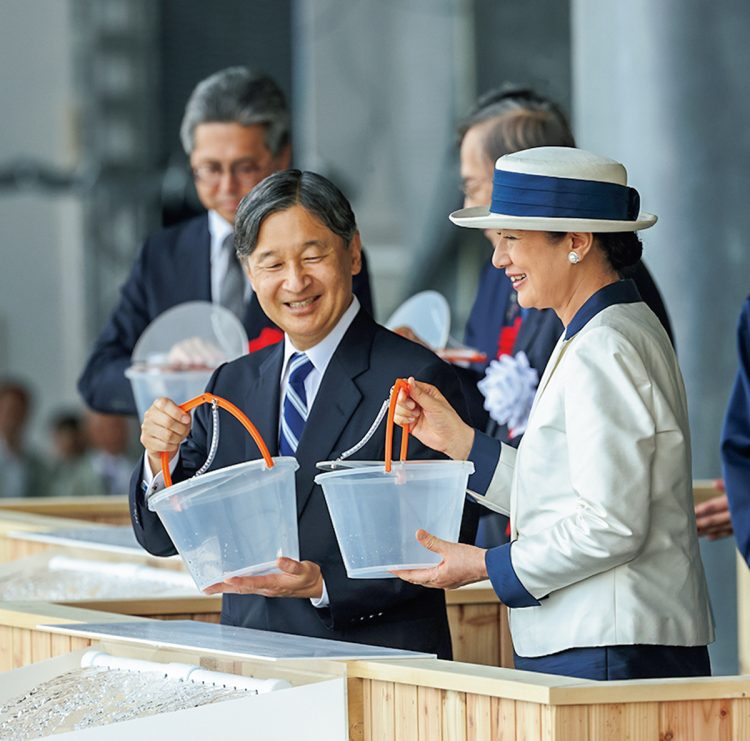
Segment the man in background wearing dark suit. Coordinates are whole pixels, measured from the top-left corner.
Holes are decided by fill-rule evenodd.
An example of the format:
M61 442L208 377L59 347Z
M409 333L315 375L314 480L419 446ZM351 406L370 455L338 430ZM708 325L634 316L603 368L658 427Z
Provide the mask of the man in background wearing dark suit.
M243 197L268 175L290 167L291 151L288 111L284 95L272 79L238 66L220 71L199 83L188 100L180 132L183 146L189 158L197 193L208 213L151 235L146 241L121 292L120 300L94 347L77 385L89 408L106 413L136 413L136 408L128 379L124 376L135 344L150 322L166 310L183 302L201 300L222 304L238 316L246 328L251 351L279 341L282 335L261 308L237 260L232 243L236 209ZM365 311L373 310L365 259L354 288Z
M236 221L236 248L264 311L285 333L283 342L218 367L206 390L231 400L255 422L272 454L295 455L300 466L295 478L301 561L284 558L276 563L283 573L252 577L236 577L206 591L225 592L221 622L246 627L431 652L449 658L451 649L443 592L416 587L396 579L348 579L321 488L314 483L317 462L334 459L363 439L397 377L429 378L461 410L464 402L456 372L427 349L396 335L375 323L352 293L352 279L361 269L361 240L350 205L341 192L326 179L313 173L290 170L266 178L239 206ZM160 452L170 454L174 480L184 480L206 461L211 420L207 406L197 408L194 421L169 399L158 399L144 416L141 440L147 452L131 483L131 513L136 537L154 555L172 555L176 549L156 516L147 509L146 497L164 485L160 471ZM219 468L260 457L245 429L235 420L223 414L220 444L211 468ZM383 460L385 452L383 426L357 453L358 460ZM467 502L461 539L472 543L476 524L476 508ZM409 458L433 458L436 454L410 439Z

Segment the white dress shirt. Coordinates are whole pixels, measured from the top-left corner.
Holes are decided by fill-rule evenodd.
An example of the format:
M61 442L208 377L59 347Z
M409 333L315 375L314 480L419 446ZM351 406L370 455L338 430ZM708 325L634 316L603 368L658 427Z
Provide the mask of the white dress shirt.
M236 259L232 250L224 249L224 240L234 231L234 227L219 214L211 209L208 213L208 223L210 238L210 270L212 303L218 303L221 290L228 268L231 259ZM250 282L247 278L244 298L246 303L254 293Z

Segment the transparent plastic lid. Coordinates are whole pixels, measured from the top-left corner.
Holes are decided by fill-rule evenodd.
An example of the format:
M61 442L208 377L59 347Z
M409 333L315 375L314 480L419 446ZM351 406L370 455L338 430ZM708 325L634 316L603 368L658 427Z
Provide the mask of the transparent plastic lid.
M399 306L384 325L388 328L393 329L403 326L410 327L416 335L429 345L433 350L441 350L445 348L448 340L450 328L450 310L448 302L443 295L436 291L428 290L416 294Z
M138 369L160 368L166 370L182 370L213 369L222 363L237 358L248 351L248 339L242 323L232 312L221 306L205 301L193 301L177 305L157 317L145 330L136 344L132 356L133 366Z

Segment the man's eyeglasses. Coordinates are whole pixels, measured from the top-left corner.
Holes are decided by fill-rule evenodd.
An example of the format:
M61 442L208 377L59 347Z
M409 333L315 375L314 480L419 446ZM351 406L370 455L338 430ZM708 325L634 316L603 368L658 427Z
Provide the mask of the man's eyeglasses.
M195 180L208 185L217 185L221 180L228 168L231 177L241 181L254 182L263 177L266 169L260 165L256 160L242 160L230 164L227 169L221 164L217 162L207 162L201 163L191 168L192 173Z

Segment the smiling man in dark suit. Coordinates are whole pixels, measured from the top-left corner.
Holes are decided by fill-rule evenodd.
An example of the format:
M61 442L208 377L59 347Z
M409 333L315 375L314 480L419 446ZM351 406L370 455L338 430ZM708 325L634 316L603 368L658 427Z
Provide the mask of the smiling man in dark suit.
M321 488L313 483L317 462L336 458L363 438L397 377L426 376L462 409L463 400L456 372L427 349L398 336L375 323L352 293L352 278L361 270L361 239L348 201L330 181L313 173L291 170L271 175L241 203L236 217L237 250L264 311L285 333L283 342L219 367L206 390L231 400L253 419L272 452L296 456L300 466L295 479L301 560L279 559L280 574L237 578L211 588L210 592L225 592L222 621L233 625L433 652L442 657L450 657L450 640L443 593L414 587L394 579L355 580L347 578ZM173 545L155 515L147 510L146 496L163 485L159 471L161 451L171 454L174 480L188 478L206 460L211 410L200 406L193 421L170 400L160 398L145 415L141 440L147 450L143 465L135 474L131 489L131 511L137 539L151 552L160 556L175 553ZM235 419L222 419L221 440L213 469L260 457L251 439ZM384 460L383 426L356 455L362 460ZM471 543L476 522L476 509L467 503L462 538ZM410 441L409 458L436 457L426 448Z
M135 413L136 408L128 379L124 376L135 344L150 322L163 312L180 303L199 300L216 302L233 311L243 323L253 350L281 340L281 332L264 313L237 260L232 242L235 214L240 201L266 176L290 166L291 152L289 113L283 93L270 77L256 74L240 66L221 71L200 82L187 103L180 134L185 153L189 156L197 194L208 213L151 235L146 241L121 292L120 300L94 347L77 387L89 407L103 413ZM372 314L373 306L364 256L361 270L355 278L354 289L363 307Z

